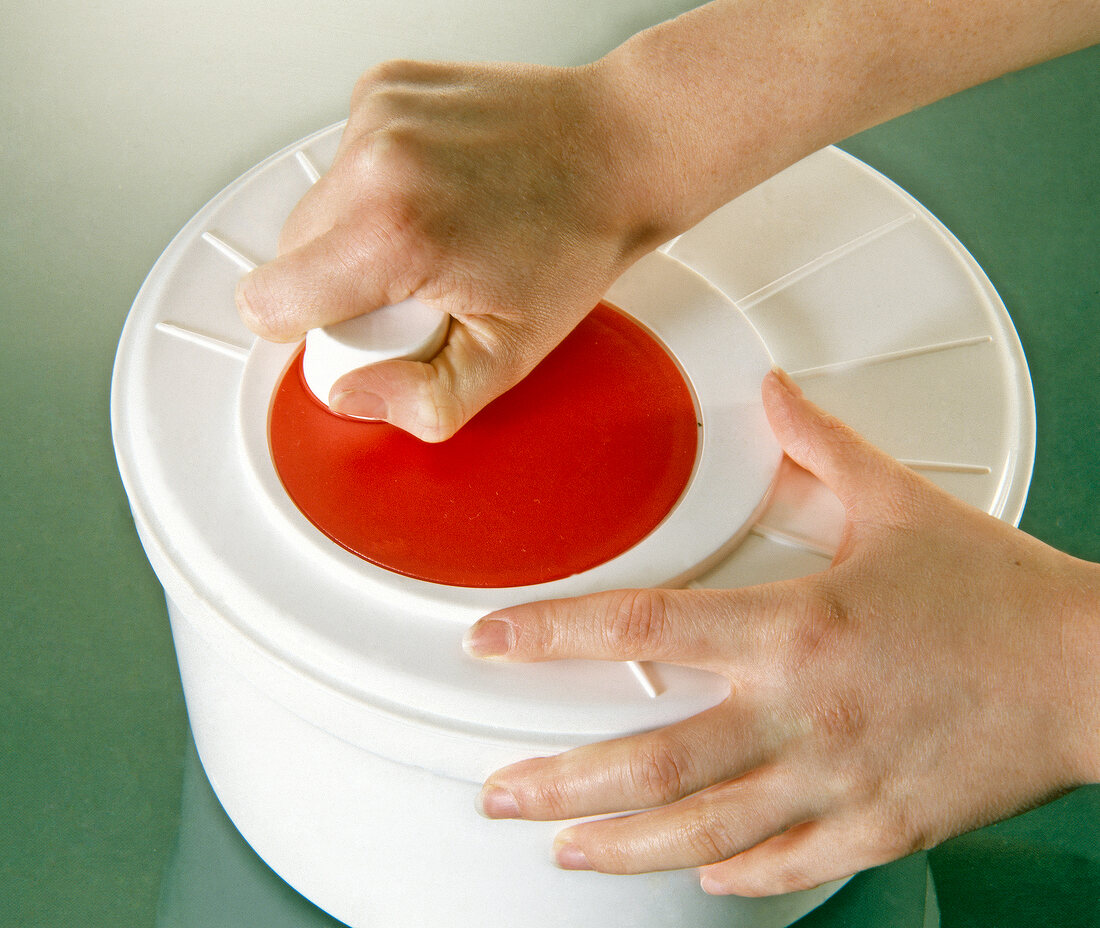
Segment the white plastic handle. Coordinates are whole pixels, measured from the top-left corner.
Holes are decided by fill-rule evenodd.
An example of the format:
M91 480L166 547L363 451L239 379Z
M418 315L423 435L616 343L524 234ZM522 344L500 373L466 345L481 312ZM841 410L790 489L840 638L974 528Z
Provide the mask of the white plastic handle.
M448 314L428 306L415 299L409 299L342 322L307 332L303 362L304 378L308 387L321 402L328 405L330 392L335 382L344 374L365 366L387 360L429 361L441 348L446 340L450 319Z

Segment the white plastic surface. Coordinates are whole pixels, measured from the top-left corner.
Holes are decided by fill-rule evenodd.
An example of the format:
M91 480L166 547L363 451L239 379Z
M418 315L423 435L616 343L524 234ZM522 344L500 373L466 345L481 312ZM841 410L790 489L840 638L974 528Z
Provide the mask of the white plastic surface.
M754 523L751 493L740 512L728 510L727 477L707 478L773 440L755 404L769 353L799 381L808 395L970 502L1007 519L1019 518L1030 472L1034 427L1027 368L1007 315L988 282L958 243L913 200L879 175L834 148L817 153L718 211L618 282L607 297L629 313L655 297L660 312L646 320L680 360L703 413L703 453L687 495L657 531L617 563L543 587L478 592L396 580L331 543L289 505L269 466L264 428L268 397L292 349L254 342L236 315L231 294L243 267L212 240L253 262L269 257L257 244L274 240L273 230L252 228L260 202L276 224L272 201L281 197L288 213L301 192L303 160L323 167L331 156L341 129L336 125L271 158L219 195L184 229L158 262L136 302L120 346L112 406L120 467L150 557L170 596L184 586L202 602L217 604L218 636L236 636L302 675L304 685L335 690L394 714L470 732L494 732L518 745L559 746L664 724L715 703L727 692L723 681L678 667L655 668L660 698L650 699L626 668L586 661L507 668L466 659L459 645L463 626L491 608L530 598L678 579L711 586L755 583L827 567L843 519L837 503L819 483L792 468L775 488L772 506ZM680 325L691 292L714 318L758 332L765 344L740 373L728 359L706 360L713 344L730 344L707 325ZM741 406L754 409L748 432L735 423Z
M449 315L412 298L342 322L311 330L307 333L303 358L303 375L308 388L323 403L328 405L333 384L344 374L386 360L428 361L435 356L444 344L449 326Z

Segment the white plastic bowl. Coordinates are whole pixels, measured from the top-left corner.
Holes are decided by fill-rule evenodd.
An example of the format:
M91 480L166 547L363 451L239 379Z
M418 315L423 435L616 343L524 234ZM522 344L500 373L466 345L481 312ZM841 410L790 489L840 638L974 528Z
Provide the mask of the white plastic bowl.
M720 701L727 691L721 680L677 667L655 667L656 699L621 665L579 661L509 668L472 661L459 648L463 628L486 611L516 601L667 582L714 586L766 582L826 568L843 520L836 500L806 473L783 463L760 409L759 383L773 356L818 400L887 449L983 509L1015 522L1021 513L1033 457L1034 415L1026 364L1004 307L972 258L922 207L884 178L833 148L816 154L729 205L623 276L607 299L646 324L675 355L695 393L703 421L701 450L689 488L668 518L635 548L591 571L531 588L484 590L444 587L386 573L332 543L300 515L283 492L268 456L265 427L269 397L294 348L256 342L237 319L231 294L240 271L272 255L281 221L334 151L339 125L281 151L235 182L196 215L164 252L139 293L120 342L112 391L112 423L119 465L142 543L165 589L194 739L213 788L239 830L272 868L317 905L353 926L479 925L782 926L804 915L838 887L762 900L705 897L691 871L623 878L557 871L549 857L557 823L489 822L475 814L474 800L484 776L505 762L672 722Z

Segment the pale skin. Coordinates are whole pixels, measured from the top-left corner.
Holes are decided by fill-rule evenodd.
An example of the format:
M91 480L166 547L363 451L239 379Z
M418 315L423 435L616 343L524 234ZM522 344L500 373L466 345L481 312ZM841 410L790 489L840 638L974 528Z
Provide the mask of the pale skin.
M575 826L560 833L554 849L560 866L618 873L700 866L703 889L711 892L759 895L807 888L939 843L954 834L1008 816L1097 776L1100 567L1071 558L949 496L812 405L783 375L771 374L762 387L768 417L787 454L833 489L846 508L847 528L830 570L803 579L733 591L618 591L577 600L530 604L488 616L470 630L466 647L477 656L526 661L573 657L670 661L718 673L729 680L730 696L716 708L663 730L513 765L492 775L480 796L488 816L554 819L644 809L651 811Z
M518 764L491 775L480 798L488 816L556 819L644 810L563 830L554 848L560 866L623 873L697 866L706 892L762 895L813 886L1007 816L1100 776L1100 566L1071 558L941 492L808 402L784 374L774 372L762 385L765 408L787 455L829 485L847 509L847 530L831 568L810 578L741 590L626 591L520 606L484 618L466 636L469 653L494 660L535 661L569 658L673 661L727 677L731 694L720 706L667 729ZM640 34L592 65L577 68L392 62L373 69L359 82L334 166L295 209L282 233L279 257L242 280L237 303L245 320L264 337L293 341L309 329L415 296L454 316L448 343L429 363L390 362L344 375L329 401L346 414L387 419L427 441L444 440L537 364L632 262L736 195L820 147L951 92L1100 40L1100 7L1091 2L871 0L720 0Z

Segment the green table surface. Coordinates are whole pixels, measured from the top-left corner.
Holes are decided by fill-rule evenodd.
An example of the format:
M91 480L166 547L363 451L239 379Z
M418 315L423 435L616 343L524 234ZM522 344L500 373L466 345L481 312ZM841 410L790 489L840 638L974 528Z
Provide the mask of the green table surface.
M0 519L0 926L220 926L335 925L266 870L223 817L194 757L160 588L141 551L114 463L108 424L109 381L117 337L140 282L176 230L215 192L262 157L343 115L354 78L370 63L390 56L517 59L567 64L590 60L638 29L678 11L676 0L556 5L489 0L389 3L99 2L0 3ZM1038 449L1024 529L1077 556L1100 561L1095 501L1100 490L1100 432L1096 386L1100 343L1100 47L994 81L851 139L842 146L882 171L928 206L974 254L1006 301L1029 360L1037 405ZM1024 816L956 839L932 852L861 875L804 922L814 927L919 925L930 866L945 926L1100 925L1100 790L1087 787Z

